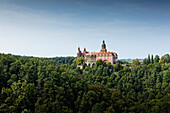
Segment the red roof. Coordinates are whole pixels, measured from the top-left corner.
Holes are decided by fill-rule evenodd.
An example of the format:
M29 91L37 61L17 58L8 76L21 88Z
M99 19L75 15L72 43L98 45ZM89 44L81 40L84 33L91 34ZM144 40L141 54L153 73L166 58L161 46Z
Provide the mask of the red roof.
M85 55L91 55L89 56L93 55L97 55L96 56L103 54L101 55L107 55L105 54L109 55L113 55L117 56L118 55L114 52L93 52L95 53L92 52Z
M78 52L76 53L80 53L82 52L78 50Z

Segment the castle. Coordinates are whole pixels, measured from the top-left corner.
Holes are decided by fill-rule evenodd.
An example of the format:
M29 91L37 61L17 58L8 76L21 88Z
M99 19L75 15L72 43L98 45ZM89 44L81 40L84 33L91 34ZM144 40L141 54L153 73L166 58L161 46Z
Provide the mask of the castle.
M102 59L100 60L107 62L105 63L109 63L109 61L112 65L116 63L116 58L117 60L118 56L115 52L107 52L105 41L103 39L103 43L101 47L101 51L99 52L87 52L85 47L83 52L81 52L79 47L78 46L77 58L80 57L84 58L85 60L85 64L91 67L93 67L93 66L96 62L97 60Z

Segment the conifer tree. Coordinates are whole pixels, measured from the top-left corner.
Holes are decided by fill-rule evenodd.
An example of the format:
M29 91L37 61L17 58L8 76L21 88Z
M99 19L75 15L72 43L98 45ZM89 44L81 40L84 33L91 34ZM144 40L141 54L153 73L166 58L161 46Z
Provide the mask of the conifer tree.
M150 54L148 54L147 64L150 64Z
M156 55L154 59L154 62L159 62L160 59L158 55Z
M153 64L154 63L153 54L151 57L151 63Z
M143 60L143 64L147 64L147 58L146 58L144 59Z

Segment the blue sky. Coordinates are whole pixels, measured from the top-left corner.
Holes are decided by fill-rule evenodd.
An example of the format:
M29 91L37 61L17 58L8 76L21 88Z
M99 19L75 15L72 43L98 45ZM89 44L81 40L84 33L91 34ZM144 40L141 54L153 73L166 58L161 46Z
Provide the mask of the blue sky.
M161 56L170 52L170 1L169 0L0 0L0 53L10 53L20 55L36 56L43 57L66 56L76 56L77 49L79 46L82 50L85 46L89 52L96 52L100 51L102 40L106 41L108 51L112 51L117 53L120 58L145 58L149 54L157 55L156 54Z

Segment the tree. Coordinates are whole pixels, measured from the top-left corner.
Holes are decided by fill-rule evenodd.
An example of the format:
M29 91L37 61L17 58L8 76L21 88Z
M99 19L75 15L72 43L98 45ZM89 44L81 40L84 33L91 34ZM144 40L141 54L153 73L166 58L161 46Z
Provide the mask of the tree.
M150 64L150 54L148 54L147 64Z
M73 60L73 64L74 63L78 65L83 65L83 64L85 61L83 57L78 57L78 58Z
M123 65L122 67L121 64L119 62L114 65L114 69L116 72L122 69L123 69Z
M169 54L165 54L165 55L161 57L161 62L164 63L170 63L170 55Z
M103 110L103 105L100 103L95 103L97 104L93 105L91 113L103 113L104 109Z
M99 98L99 96L95 93L97 92L91 91L86 92L88 93L84 93L81 103L80 107L81 109L80 108L81 112L87 113L91 111L94 104L98 102Z
M153 54L151 57L151 63L153 64L154 63Z
M37 99L36 97L37 93L36 86L35 88L34 84L30 83L28 84L25 82L17 81L19 82L14 82L11 86L10 88L3 88L2 91L2 95L4 95L5 101L0 107L0 112L21 112L25 110L26 109L30 112L34 112L35 105L34 107L34 105Z
M106 65L106 63L100 59L96 61L96 65L98 66L101 65Z
M164 71L163 72L163 81L169 83L170 81L170 71L166 70Z
M154 62L158 63L160 59L158 55L156 55L154 59Z
M135 66L139 66L140 64L139 60L137 59L133 60L132 62Z
M145 59L147 58L143 59L143 63L144 65L147 64L147 59Z
M111 107L113 106L109 106L104 113L115 113L115 110Z

